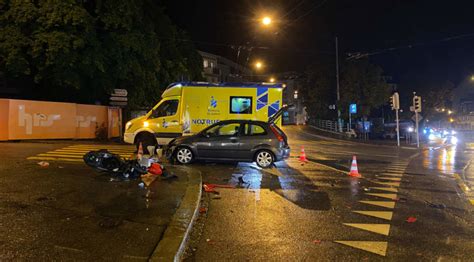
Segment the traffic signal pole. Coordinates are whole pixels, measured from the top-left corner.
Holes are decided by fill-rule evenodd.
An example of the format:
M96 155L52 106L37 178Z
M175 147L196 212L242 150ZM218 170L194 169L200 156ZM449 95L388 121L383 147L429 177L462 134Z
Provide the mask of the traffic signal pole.
M399 96L398 92L395 92L391 97L391 102L390 100L392 110L395 110L396 114L396 122L397 140L397 146L400 147L400 141L399 122L399 108L400 110Z
M399 110L397 109L395 109L396 115L396 121L397 137L397 146L400 147L400 135L399 128L400 130L399 125Z

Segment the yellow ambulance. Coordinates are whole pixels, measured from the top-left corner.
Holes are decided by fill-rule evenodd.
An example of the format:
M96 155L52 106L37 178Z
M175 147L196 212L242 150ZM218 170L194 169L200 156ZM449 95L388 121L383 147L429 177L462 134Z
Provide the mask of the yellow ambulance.
M153 145L166 145L169 141L178 136L195 134L206 127L219 121L233 119L242 119L268 121L269 117L279 114L282 107L282 97L284 85L279 83L221 83L217 84L200 82L182 82L172 84L163 92L161 100L146 115L133 119L126 123L124 135L124 142L137 145L141 142L144 149ZM281 124L281 119L277 119L276 124Z

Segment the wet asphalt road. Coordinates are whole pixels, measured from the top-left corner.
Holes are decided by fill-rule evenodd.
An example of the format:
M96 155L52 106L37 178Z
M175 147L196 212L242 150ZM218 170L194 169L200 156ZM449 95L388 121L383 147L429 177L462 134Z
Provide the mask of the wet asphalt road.
M288 127L284 130L288 134L293 156L299 155L300 146L304 146L310 163L301 165L295 157L268 170L261 170L253 164L246 163L234 164L197 163L192 166L202 172L204 183L233 185L237 188L217 188L219 195L204 192L202 205L208 212L202 212L194 228L187 253L187 261L240 261L244 260L295 261L474 261L474 222L473 209L455 183L452 174L459 168L454 155L461 150L451 147L424 151L358 144L342 141L324 139L313 134L309 128ZM359 170L363 178L352 178L339 170L348 170L353 153L357 155Z
M110 176L97 173L82 163L80 150L64 149L89 142L68 142L34 143L22 142L20 143L1 143L0 158L0 261L24 260L39 261L52 261L77 260L86 261L109 260L114 261L121 260L146 261L154 250L177 207L186 189L187 176L172 167L169 171L178 175L178 179L166 181L157 180L148 187L139 185L140 180L110 182ZM27 160L27 157L49 158L56 155L60 155L69 161L49 161L49 167L39 167L37 159ZM133 146L126 146L121 152L133 151ZM104 145L100 148L114 148L114 146Z

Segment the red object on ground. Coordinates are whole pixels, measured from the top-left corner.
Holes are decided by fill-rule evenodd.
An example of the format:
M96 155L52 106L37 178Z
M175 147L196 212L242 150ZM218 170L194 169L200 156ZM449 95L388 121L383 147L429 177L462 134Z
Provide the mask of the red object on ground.
M220 193L214 190L216 188L235 188L235 186L230 185L212 184L203 184L203 187L205 192L218 194Z
M207 208L203 207L202 206L199 210L199 213L206 213L207 212Z
M321 240L313 240L313 243L316 244L321 244Z
M304 148L304 146L302 146L301 149L300 158L299 156L299 161L304 162L308 162L308 160L307 160Z
M406 222L411 223L413 223L417 221L417 218L415 217L408 217L406 221Z
M155 175L159 175L158 176L163 174L163 172L160 164L154 163L149 167L148 172Z
M350 171L349 176L354 177L358 177L358 178L362 177L361 175L358 171L356 156L354 154L353 158Z

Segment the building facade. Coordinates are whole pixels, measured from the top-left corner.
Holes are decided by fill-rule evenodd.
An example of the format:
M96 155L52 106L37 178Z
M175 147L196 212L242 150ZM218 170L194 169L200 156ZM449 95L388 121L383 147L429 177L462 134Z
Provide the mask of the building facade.
M455 115L455 120L454 125L457 130L474 131L474 82L470 79L466 79L453 90L453 107Z
M201 51L198 51L203 59L203 75L207 82L219 83L220 82L250 82L252 78L251 76L252 74L251 70L224 57L217 55Z

